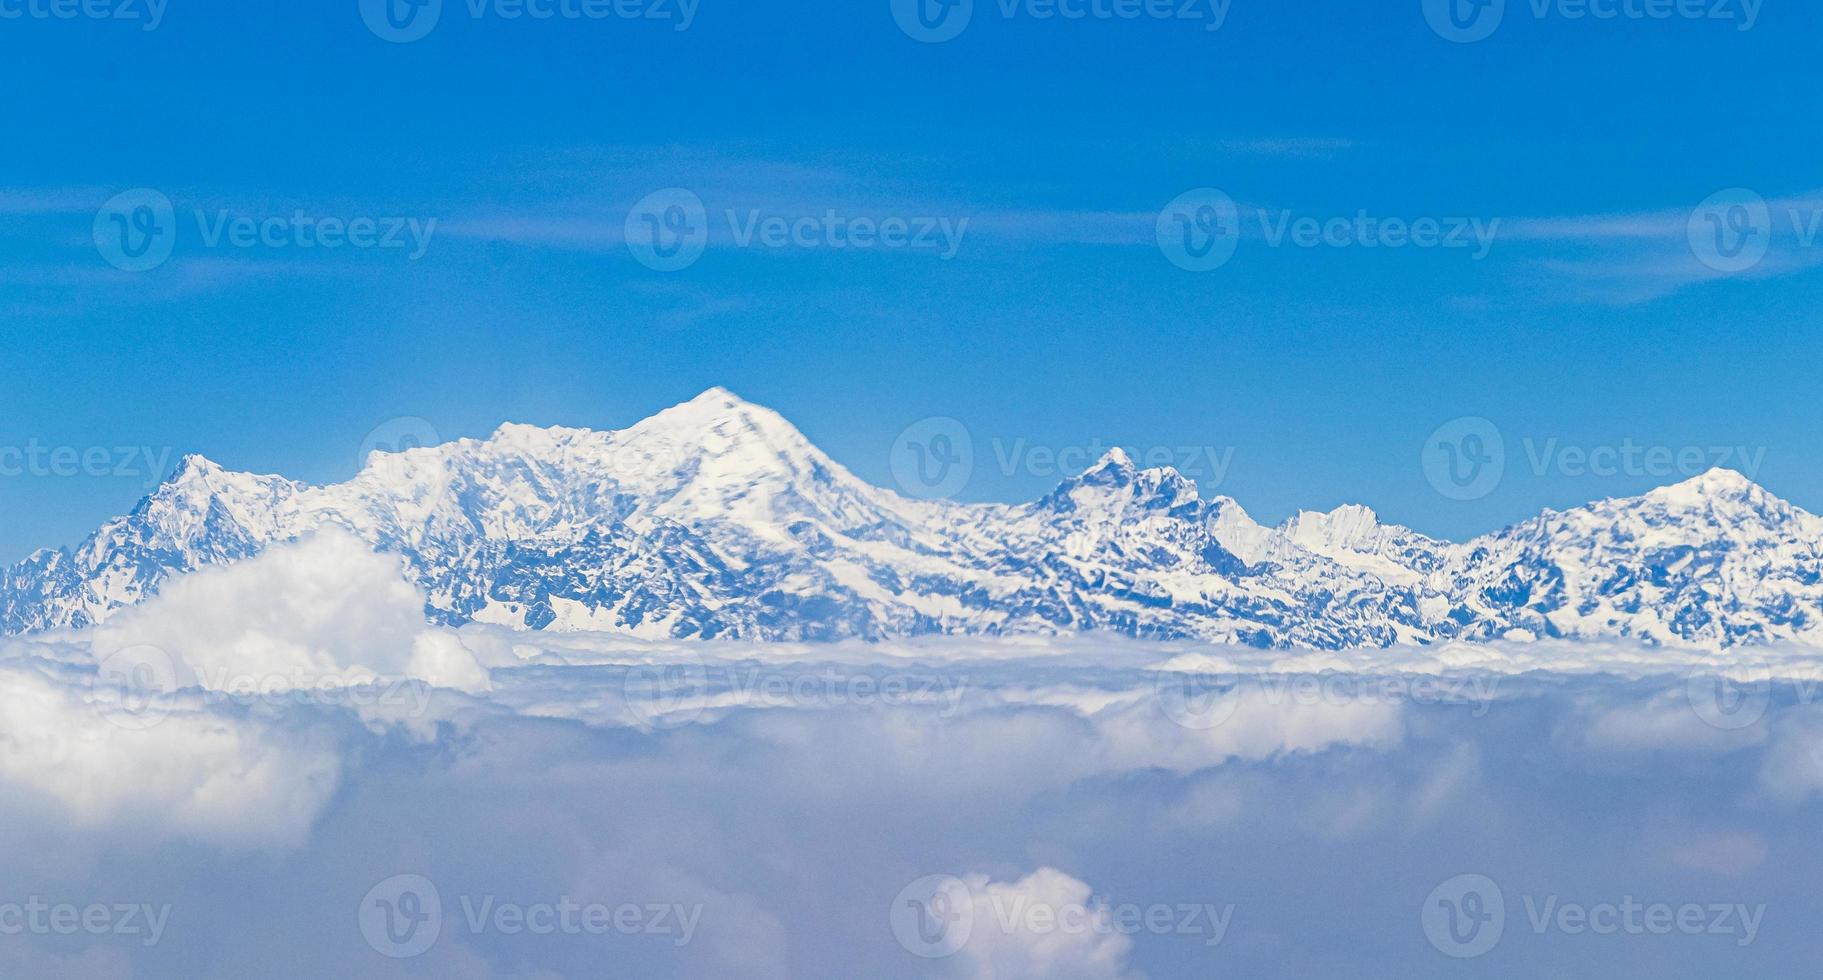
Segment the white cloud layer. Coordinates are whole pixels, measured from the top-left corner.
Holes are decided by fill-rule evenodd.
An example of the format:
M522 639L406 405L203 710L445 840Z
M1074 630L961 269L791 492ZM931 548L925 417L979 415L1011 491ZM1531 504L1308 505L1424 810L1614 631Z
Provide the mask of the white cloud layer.
M10 641L0 659L0 973L107 978L286 976L557 978L615 970L638 976L916 976L1445 975L1460 964L1427 944L1419 913L1437 882L1472 871L1507 890L1507 934L1480 966L1488 973L1778 974L1808 961L1823 852L1811 843L1823 806L1823 677L1815 652L1790 647L1708 655L1610 644L1522 643L1326 653L1259 651L1091 638L927 641L881 646L664 644L610 637L430 627L392 562L334 533L173 583L161 597L93 632ZM1608 941L1528 928L1524 898L1592 903L1629 897L1768 906L1749 946L1713 936ZM976 898L969 940L938 958L919 956L894 937L895 895L925 876L950 876ZM33 900L79 908L125 903L172 909L162 936L8 928ZM377 888L401 874L435 883L439 932L421 953L394 959L356 925L364 913L406 935L429 906ZM602 909L604 932L526 929L568 907ZM1120 909L1173 909L1173 928L1108 928ZM1086 909L1088 928L1060 929L1033 909ZM256 696L221 678L280 678ZM174 682L161 684L151 650L169 653Z
M123 715L120 708L90 685L57 680L51 672L30 664L0 664L0 781L17 793L47 798L77 827L108 825L138 832L149 845L180 835L237 848L273 844L298 846L337 785L341 763L335 749L306 733L287 732L267 723L229 720L187 705L165 704L153 715Z

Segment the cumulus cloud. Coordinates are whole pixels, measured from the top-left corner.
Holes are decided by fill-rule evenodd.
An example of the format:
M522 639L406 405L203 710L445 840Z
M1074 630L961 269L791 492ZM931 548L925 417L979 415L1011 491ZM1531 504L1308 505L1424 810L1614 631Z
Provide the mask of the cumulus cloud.
M403 715L424 736L430 684L484 692L488 674L453 632L428 626L421 615L422 597L403 579L395 560L375 554L346 533L330 532L231 566L199 572L170 582L159 596L88 633L54 635L12 645L0 666L0 781L52 805L79 828L128 827L152 841L183 837L233 848L300 846L339 784L344 748L339 708L354 708L371 720Z
M956 956L956 975L981 980L1012 977L1046 977L1061 980L1121 980L1134 977L1125 963L1134 943L1107 904L1097 902L1090 885L1048 866L1015 881L998 882L978 873L965 878L974 923Z
M1323 699L1321 695L1306 701L1276 696L1271 688L1247 684L1211 702L1202 714L1184 714L1188 707L1179 703L1180 694L1172 693L1166 680L1165 693L1143 691L1131 703L1093 713L1104 744L1108 768L1116 770L1157 766L1188 774L1235 758L1264 759L1288 752L1313 752L1347 744L1383 749L1396 745L1401 736L1402 707L1394 702L1356 698Z
M58 679L43 668L27 664L0 664L0 780L16 794L46 797L73 825L130 827L150 843L182 835L233 848L299 845L337 785L341 763L334 748L309 735L250 720L224 717L192 704L161 703L131 712L94 685Z
M98 660L127 647L148 646L166 651L176 660L180 682L221 690L248 683L309 685L336 680L353 683L374 677L414 676L438 685L473 691L487 687L486 672L450 633L427 628L422 612L425 598L405 578L396 557L378 554L347 532L332 528L236 564L203 569L167 583L156 597L92 630L91 643Z
M1494 972L1778 975L1810 961L1815 825L1823 815L1823 715L1816 653L1789 646L1734 654L1546 641L1313 653L1088 638L932 639L886 645L660 643L613 636L431 627L392 561L332 532L248 562L172 582L160 597L90 633L33 636L0 649L0 974L206 979L259 975L542 980L614 970L636 976L928 976L1432 975L1457 965L1427 944L1418 912L1437 884L1468 871L1505 888L1509 918ZM1675 902L1768 902L1754 943L1540 936L1517 926L1525 897L1592 904L1632 896ZM59 902L168 901L170 926L156 948L106 935L7 934L7 906L36 896ZM975 900L969 941L935 959L908 949L895 932L896 897L912 880L949 875ZM440 892L440 933L421 954L395 958L356 926L368 895L398 875L422 876ZM564 904L687 910L691 929L538 934L468 911ZM405 677L433 683L433 699L384 704L328 696L237 698L219 677ZM1120 928L1125 909L1170 909L1170 928ZM404 936L427 912L394 896L383 910ZM154 652L169 650L178 680L162 686ZM1182 930L1188 908L1207 928Z

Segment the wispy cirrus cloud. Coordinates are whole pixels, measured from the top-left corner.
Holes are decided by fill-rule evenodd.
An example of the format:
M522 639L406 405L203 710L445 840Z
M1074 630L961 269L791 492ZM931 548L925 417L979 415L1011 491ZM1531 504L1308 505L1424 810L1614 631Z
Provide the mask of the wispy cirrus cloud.
M1219 144L1221 148L1237 153L1263 156L1293 158L1312 158L1339 155L1359 148L1362 144L1353 139L1334 137L1258 137L1224 140Z
M1517 241L1619 241L1633 239L1673 241L1684 241L1701 205L1694 203L1688 207L1633 212L1607 213L1538 218L1515 218L1507 220L1503 237ZM1775 233L1787 232L1802 244L1809 244L1823 228L1823 189L1766 200Z
M1652 302L1702 284L1726 279L1768 280L1801 274L1823 265L1823 189L1767 199L1750 192L1727 193L1684 208L1507 220L1502 229L1502 241L1528 247L1526 260L1537 269L1571 286L1565 296L1573 301L1628 306Z
M0 231L0 304L17 315L36 317L81 315L112 307L176 302L250 285L305 279L357 277L380 264L351 261L350 256L383 251L367 247L385 238L390 254L399 254L395 239L421 251L427 249L435 234L435 218L385 217L401 212L391 206L349 199L323 199L245 192L226 195L190 189L71 187L0 188L0 216L10 219ZM105 220L123 197L164 201L171 218L158 229L167 242L166 257L142 269L127 268L108 255L99 236L110 227ZM373 229L358 246L352 229L365 224ZM317 233L329 228L336 244Z
M625 215L493 213L457 218L442 225L440 229L445 236L457 239L503 242L525 246L584 251L593 251L619 247L625 243Z
M15 217L47 215L77 214L94 211L112 192L98 188L71 187L42 189L24 188L0 188L0 215Z
M1115 207L1055 206L941 193L915 179L883 177L844 161L801 162L680 146L579 152L548 160L531 183L490 208L450 200L423 210L438 217L437 238L584 253L619 253L627 248L629 217L643 196L663 187L682 188L702 201L709 250L753 243L756 220L813 221L847 227L892 219L936 222L935 251L946 256L1020 246L1149 249L1159 247L1158 213L1145 198L1131 196ZM1823 189L1762 199L1765 217L1751 216L1764 253L1744 262L1706 261L1706 255L1729 246L1705 246L1704 235L1739 236L1738 212L1706 216L1703 205L1534 217L1502 215L1499 207L1463 210L1489 216L1487 255L1500 276L1515 283L1515 301L1630 306L1649 303L1719 280L1763 281L1804 274L1823 263ZM73 187L0 189L0 214L17 218L7 241L38 250L9 264L0 286L107 290L120 279L93 263L88 221L106 189ZM193 255L156 290L133 293L137 298L182 298L260 278L273 268L321 266L323 257L295 251L246 262L239 256ZM1259 202L1239 204L1239 240L1283 244L1287 219L1350 220L1358 212L1378 220L1425 218L1367 204L1353 208L1301 211ZM1347 137L1265 136L1206 142L1203 151L1277 158L1318 158L1353 152L1363 145ZM262 213L277 207L270 195L243 196L230 213ZM14 309L55 307L43 296L21 295L11 300ZM317 210L353 214L377 209L344 200ZM804 249L766 248L764 254L798 254ZM190 193L185 201L214 199Z

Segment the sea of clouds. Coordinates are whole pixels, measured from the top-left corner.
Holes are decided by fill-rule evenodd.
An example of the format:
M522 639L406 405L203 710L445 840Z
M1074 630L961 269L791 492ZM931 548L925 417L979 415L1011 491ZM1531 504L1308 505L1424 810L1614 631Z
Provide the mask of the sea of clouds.
M1823 656L1797 647L1714 653L1603 643L1537 642L1312 653L1080 638L941 639L877 646L689 644L429 626L395 561L332 532L233 566L192 574L97 629L0 643L0 977L130 978L1013 977L1787 975L1811 967L1823 864Z

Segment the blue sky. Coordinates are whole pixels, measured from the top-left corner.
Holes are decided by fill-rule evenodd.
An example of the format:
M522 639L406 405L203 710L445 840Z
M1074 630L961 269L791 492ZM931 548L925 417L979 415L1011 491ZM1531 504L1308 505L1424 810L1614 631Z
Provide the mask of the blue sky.
M505 420L617 428L717 383L779 410L866 480L890 485L894 439L927 416L961 420L979 456L963 499L1029 500L1057 481L1047 466L998 464L1015 447L1233 450L1218 486L1265 520L1356 501L1428 533L1461 538L1535 513L1676 480L1636 468L1595 476L1556 453L1633 447L1722 459L1799 504L1823 510L1823 425L1802 394L1814 388L1823 243L1804 224L1823 211L1813 59L1823 15L1811 4L1705 0L1705 18L1575 17L1572 4L1511 0L1492 37L1466 44L1439 37L1420 2L1234 3L1199 20L1042 18L1040 6L980 0L958 38L926 44L899 29L888 1L699 4L635 4L655 19L509 18L510 7L450 0L425 38L393 44L367 28L356 0L294 6L108 0L109 20L48 17L49 0L0 2L0 113L11 141L0 185L0 448L145 446L319 482L350 476L367 433L395 417L423 417L444 437L483 435ZM0 475L0 560L73 540L146 493L149 464L122 475ZM953 250L742 245L745 222L831 215L850 233L855 219L967 222ZM1385 219L1499 222L1488 250L1273 244L1276 221ZM436 220L424 248L320 248L208 240L214 222L300 215L317 228L323 219ZM1232 260L1206 273L1177 268L1160 249L1154 224L1168 201L1207 186L1237 201L1239 237ZM701 257L679 272L649 269L622 240L631 207L667 187L695 194L712 229ZM138 187L165 195L177 230L171 258L145 273L112 267L94 244L98 208ZM1437 491L1422 460L1433 431L1463 416L1488 419L1506 445L1505 478L1467 501ZM1764 259L1741 271L1720 271L1694 256L1688 228L1712 194L1747 187L1769 203Z

